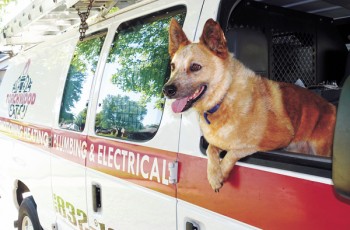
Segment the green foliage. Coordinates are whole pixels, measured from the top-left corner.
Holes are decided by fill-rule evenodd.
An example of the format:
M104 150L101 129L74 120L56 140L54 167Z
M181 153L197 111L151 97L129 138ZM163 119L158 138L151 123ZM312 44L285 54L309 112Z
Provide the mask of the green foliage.
M118 32L114 39L113 45L110 51L108 59L108 63L119 63L111 79L112 83L118 85L119 88L126 92L130 91L143 94L140 101L144 104L150 101L152 97L157 97L160 101L156 103L157 106L162 104L162 88L166 77L169 73L168 37L168 28L171 17L167 17L159 20L142 24L136 24ZM184 15L183 14L175 16L179 21L183 21ZM162 109L161 107L157 107L158 109Z
M130 98L126 96L117 96L107 95L107 97L103 100L102 105L102 109L101 113L97 117L100 119L96 119L96 127L108 129L115 128L123 128L129 131L138 130L143 128L142 121L147 111L145 107L141 105L134 101L130 100Z
M118 11L120 9L117 7L112 7L108 12L108 14L112 14Z
M71 62L71 66L73 66L79 71L80 71L86 75L90 71L94 73L96 69L101 50L105 37L106 36L100 36L90 39L89 39L79 43L76 48L73 58Z
M83 103L87 102L87 98L80 98L84 90L90 90L91 85L86 85L87 77L93 77L97 66L98 60L102 46L104 41L105 35L101 36L88 39L82 42L78 43L74 53L68 73L63 96L60 113L60 122L71 123L77 124L80 128L85 123L86 117L86 107L76 115L72 111L80 100L85 100Z
M146 136L156 131L159 124L164 102L162 94L162 88L166 78L169 74L168 35L169 22L173 16L169 15L165 18L150 18L151 20L141 20L123 24L116 34L110 50L105 69L101 91L105 97L98 100L102 100L100 112L96 114L95 122L96 132L100 135L115 136L120 134L121 129L123 129L123 136L117 136L123 138L150 138ZM87 77L94 77L105 35L93 37L82 42L78 43L69 69L61 108L60 121L66 123L66 127L73 124L81 130L85 127L87 109L85 106L77 113L77 105L88 100L81 95L89 95L83 92L91 89L91 85L87 84ZM185 13L174 16L181 24L184 19ZM151 107L158 111L146 111ZM147 114L146 122L142 122Z
M79 128L80 126L80 131L81 129L82 131L85 126L87 113L87 108L84 108L76 117L74 121L74 125L75 123Z
M15 2L18 0L2 0L0 3L0 10L2 10L11 2Z
M125 23L121 25L115 36L109 52L108 56L101 88L102 95L107 95L102 97L102 107L96 117L95 123L96 133L100 135L117 138L123 138L131 140L149 140L155 133L159 126L163 109L164 99L162 92L162 88L168 75L170 74L169 66L168 43L168 30L170 21L174 14L168 14L165 18L157 17L148 17L148 19L140 19ZM178 21L183 22L185 14L183 13L175 16Z
M82 89L82 83L86 77L73 65L72 64L68 72L69 79L67 80L63 96L64 99L61 106L60 115L60 120L61 122L65 121L66 122L70 121L72 122L74 118L74 116L70 111L76 101L80 100L80 97Z

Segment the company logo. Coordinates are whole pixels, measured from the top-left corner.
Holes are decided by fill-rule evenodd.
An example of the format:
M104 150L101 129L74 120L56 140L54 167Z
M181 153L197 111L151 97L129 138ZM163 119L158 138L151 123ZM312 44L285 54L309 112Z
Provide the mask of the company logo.
M8 105L9 111L9 117L17 119L19 118L22 119L25 117L29 105L33 105L35 103L36 97L36 93L31 92L32 82L33 84L32 80L28 74L28 70L30 65L30 58L27 62L25 67L22 73L13 85L12 89L12 93L7 94L6 102L9 106Z

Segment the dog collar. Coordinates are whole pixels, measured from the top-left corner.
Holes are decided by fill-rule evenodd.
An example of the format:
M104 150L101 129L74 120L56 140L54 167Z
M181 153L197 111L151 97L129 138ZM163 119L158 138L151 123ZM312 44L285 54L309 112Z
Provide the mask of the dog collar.
M211 123L209 119L208 120L208 115L211 114L215 113L220 107L220 103L217 104L209 110L206 111L206 113L205 111L203 115L207 123L208 124L210 125Z

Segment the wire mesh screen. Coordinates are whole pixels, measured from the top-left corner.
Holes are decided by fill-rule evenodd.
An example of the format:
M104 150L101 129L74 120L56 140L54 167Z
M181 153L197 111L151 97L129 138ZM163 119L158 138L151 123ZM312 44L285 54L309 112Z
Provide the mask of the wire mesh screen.
M273 31L272 33L270 71L270 79L280 81L295 83L298 79L302 80L305 85L308 86L316 84L316 47L315 36L313 33L297 32L285 32Z

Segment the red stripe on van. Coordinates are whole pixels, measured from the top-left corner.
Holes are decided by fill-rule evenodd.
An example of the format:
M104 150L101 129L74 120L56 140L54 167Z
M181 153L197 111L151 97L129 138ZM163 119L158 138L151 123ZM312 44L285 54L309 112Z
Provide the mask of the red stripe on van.
M87 167L128 181L139 185L165 194L170 196L175 197L176 193L176 186L169 183L169 174L168 164L176 160L177 156L177 153L126 143L95 137L88 137L88 146L94 146L93 156L89 155L87 159Z
M245 223L265 229L350 229L350 202L338 198L331 185L324 184L297 178L240 166L235 166L228 180L218 194L211 189L207 179L207 159L137 145L123 142L96 137L87 137L82 134L64 130L53 130L52 135L52 152L56 155L76 163L86 166L90 168L153 190L180 199ZM48 150L45 146L43 135L51 135L50 129L31 125L25 123L4 118L0 118L0 131L9 136ZM168 163L179 160L179 168L178 183L175 187L166 180L169 178Z
M221 189L219 193L215 193L211 188L207 180L207 172L206 174L207 163L206 159L179 154L180 170L178 189L178 198L232 218L264 229L350 229L350 205L339 200L331 185L324 184L306 180L259 170L236 165L228 180Z
M85 165L85 161L88 156L89 148L87 145L86 136L78 132L74 132L65 130L61 130L57 129L58 130L53 130L52 135L52 152L56 155L63 158L79 164L81 165Z
M26 123L1 117L0 120L0 132L1 132L8 136L21 141L32 144L42 149L45 149L50 145L51 129L46 128L42 126L28 124Z

